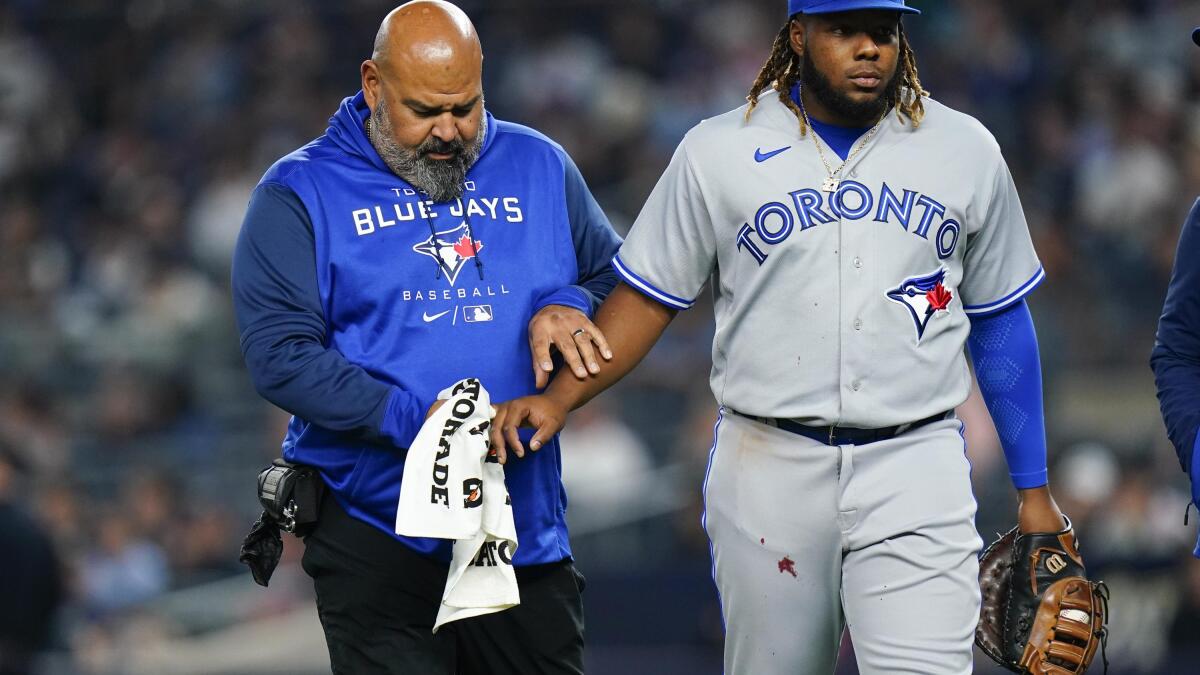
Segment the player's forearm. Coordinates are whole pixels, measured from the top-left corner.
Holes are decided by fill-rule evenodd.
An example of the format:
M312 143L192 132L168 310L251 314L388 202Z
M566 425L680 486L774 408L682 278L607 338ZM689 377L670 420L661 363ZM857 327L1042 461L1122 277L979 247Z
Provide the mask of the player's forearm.
M599 373L581 381L568 372L560 373L551 383L545 393L569 410L576 409L622 378L641 361L657 341L677 311L667 307L622 283L617 286L597 311L595 323L604 334L612 350L613 358L603 363Z
M1023 300L1009 308L993 315L973 318L968 343L980 390L997 429L1014 486L1021 490L1045 485L1048 481L1046 444L1040 358L1033 321L1027 306Z

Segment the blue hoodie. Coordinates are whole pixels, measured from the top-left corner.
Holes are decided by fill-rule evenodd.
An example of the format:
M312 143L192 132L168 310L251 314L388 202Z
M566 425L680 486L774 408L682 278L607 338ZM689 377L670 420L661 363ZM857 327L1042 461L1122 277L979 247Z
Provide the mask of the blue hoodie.
M1157 330L1156 343L1151 354L1151 366L1155 375L1159 403L1169 437L1177 452L1181 468L1190 477L1192 502L1200 508L1200 367L1200 198L1194 204L1182 228L1171 278ZM1192 554L1200 558L1200 537Z
M537 311L550 304L572 306L590 315L617 282L609 262L621 244L564 149L535 131L486 116L486 138L480 157L468 173L462 200L435 205L388 169L364 134L369 111L361 92L343 101L324 135L276 162L263 177L252 196L233 257L233 294L243 353L255 387L264 398L293 414L282 446L285 459L319 468L334 497L352 516L378 527L417 551L448 561L450 542L396 536L393 531L405 455L438 392L463 377L478 377L497 403L535 392L526 325ZM544 564L569 557L558 438L521 460L512 455L505 469L519 541L514 565Z

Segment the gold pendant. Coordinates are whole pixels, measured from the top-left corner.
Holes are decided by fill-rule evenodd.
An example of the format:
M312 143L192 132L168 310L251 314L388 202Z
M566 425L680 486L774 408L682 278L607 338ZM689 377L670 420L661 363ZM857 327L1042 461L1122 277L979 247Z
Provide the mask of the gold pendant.
M822 185L822 191L830 193L836 192L839 186L839 181L831 176L826 178Z

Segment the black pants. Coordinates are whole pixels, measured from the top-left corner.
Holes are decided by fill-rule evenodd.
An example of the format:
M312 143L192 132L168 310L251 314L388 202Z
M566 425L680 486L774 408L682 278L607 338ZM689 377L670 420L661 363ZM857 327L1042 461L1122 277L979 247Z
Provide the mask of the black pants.
M325 495L317 527L306 537L302 568L314 579L319 613L335 674L364 675L376 673L424 675L583 674L583 614L581 594L585 582L570 561L516 568L521 604L505 611L455 621L443 626L436 635L431 633L446 582L449 567L413 551L378 529L349 516L331 495Z

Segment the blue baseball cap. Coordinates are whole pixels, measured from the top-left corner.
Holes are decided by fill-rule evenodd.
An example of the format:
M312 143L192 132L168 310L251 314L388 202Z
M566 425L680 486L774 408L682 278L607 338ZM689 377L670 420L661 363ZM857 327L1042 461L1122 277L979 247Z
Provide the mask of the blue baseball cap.
M906 6L905 0L788 0L788 17L799 13L810 14L823 14L863 10L889 10L913 14L921 14L919 10Z

